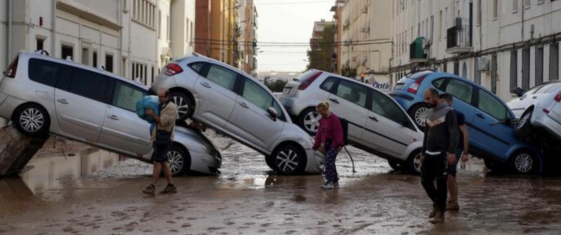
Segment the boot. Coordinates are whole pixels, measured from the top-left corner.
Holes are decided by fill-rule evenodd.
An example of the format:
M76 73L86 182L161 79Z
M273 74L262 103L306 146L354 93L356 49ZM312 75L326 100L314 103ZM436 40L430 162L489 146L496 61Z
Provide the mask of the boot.
M433 208L429 215L429 218L434 218L436 214L438 211L438 209L436 205L433 205Z
M456 200L452 200L448 201L446 208L447 211L459 211L460 207L458 201Z
M433 224L442 223L445 221L445 217L443 212L437 211L437 212L434 217L435 218L430 219L429 222Z

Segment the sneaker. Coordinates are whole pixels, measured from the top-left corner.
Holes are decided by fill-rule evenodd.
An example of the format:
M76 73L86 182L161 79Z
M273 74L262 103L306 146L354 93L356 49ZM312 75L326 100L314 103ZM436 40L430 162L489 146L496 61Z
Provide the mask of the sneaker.
M450 201L447 203L446 210L449 211L459 211L460 207L458 202L456 201Z
M334 188L340 188L339 184L340 183L336 182L332 184Z
M155 194L155 186L152 184L151 184L145 188L142 192L145 194L146 194L154 196Z
M436 205L433 205L433 208L429 215L429 218L434 218L436 215L438 211L438 209Z
M177 191L176 187L172 184L168 184L165 189L161 192L159 193L164 194L168 194L177 193Z
M434 218L430 219L429 222L433 224L442 223L445 221L444 213L443 213L439 211L435 214Z
M326 182L325 184L321 186L323 189L333 189L334 187L334 185L330 182Z

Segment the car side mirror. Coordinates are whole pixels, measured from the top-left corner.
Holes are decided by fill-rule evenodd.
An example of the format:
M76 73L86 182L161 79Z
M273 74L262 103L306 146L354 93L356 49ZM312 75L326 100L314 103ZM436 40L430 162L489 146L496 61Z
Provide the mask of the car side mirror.
M276 121L277 118L279 118L279 114L278 113L273 107L269 107L267 110L267 111L270 115L273 120Z
M524 93L524 90L522 88L518 87L513 90L513 91L517 96L518 97L522 97Z

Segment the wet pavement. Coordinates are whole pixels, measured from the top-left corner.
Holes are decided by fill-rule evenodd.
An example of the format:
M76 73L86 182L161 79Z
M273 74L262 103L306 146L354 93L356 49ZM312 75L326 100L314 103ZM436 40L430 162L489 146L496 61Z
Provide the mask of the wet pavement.
M65 163L71 158L42 158L31 160L32 169L25 172L21 178L0 179L0 234L561 234L561 178L494 175L485 172L482 162L475 159L459 172L459 180L461 212L447 214L446 223L438 225L429 224L426 217L431 207L418 177L394 172L389 168L386 161L353 148L349 148L355 160L357 173L353 173L347 153L341 154L337 162L341 180L341 189L325 191L321 189L322 179L320 175L300 176L279 176L269 172L262 156L244 146L219 137L218 143L223 147L224 162L221 176L191 176L174 179L180 193L172 195L145 196L140 192L149 182L151 166L134 160L127 160L114 165L103 160L93 160L107 169L92 173L96 170L76 171L75 163ZM161 191L166 183L162 179L156 189Z

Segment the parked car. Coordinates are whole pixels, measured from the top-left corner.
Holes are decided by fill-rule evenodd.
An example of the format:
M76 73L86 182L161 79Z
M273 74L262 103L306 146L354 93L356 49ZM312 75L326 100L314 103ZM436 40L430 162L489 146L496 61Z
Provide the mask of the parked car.
M419 158L424 134L420 131L407 114L390 96L368 85L332 73L316 70L309 70L287 84L280 99L283 105L294 118L300 127L311 135L315 135L319 126L320 117L315 108L319 102L328 100L331 104L331 110L340 117L348 121L348 137L350 144L380 157L387 159L391 167L395 169L406 169L412 172L419 172Z
M149 162L153 150L149 128L150 124L138 117L135 111L137 101L147 94L148 90L140 84L117 76L111 73L72 62L34 53L21 53L12 63L0 82L0 117L11 119L16 128L24 134L30 136L44 136L51 133L89 144L144 161ZM215 146L199 132L177 126L173 144L168 153L173 175L181 175L191 171L212 174L217 174L221 164L221 155Z
M313 142L308 135L292 123L289 116L269 89L256 79L240 70L221 62L195 53L194 55L177 59L167 64L157 78L151 89L152 93L163 87L170 90L172 99L178 106L179 119L180 123L190 117L244 144L265 155L265 160L269 167L283 174L318 173L322 172L323 157L312 150Z
M502 169L507 165L514 173L526 174L541 171L543 163L541 151L526 142L520 140L515 136L516 118L514 114L501 99L485 88L459 76L447 73L432 71L420 71L409 75L399 80L390 95L412 116L418 126L424 127L427 109L424 100L424 92L430 87L434 87L440 92L445 92L450 94L454 97L453 108L464 114L470 135L470 153L484 159L489 169L494 170Z
M538 143L554 147L558 147L561 136L561 81L551 81L537 86L522 94L522 89L518 88L515 90L519 98L516 98L507 103L512 110L517 119L519 119L519 123L516 129L516 135L520 138L538 140Z

